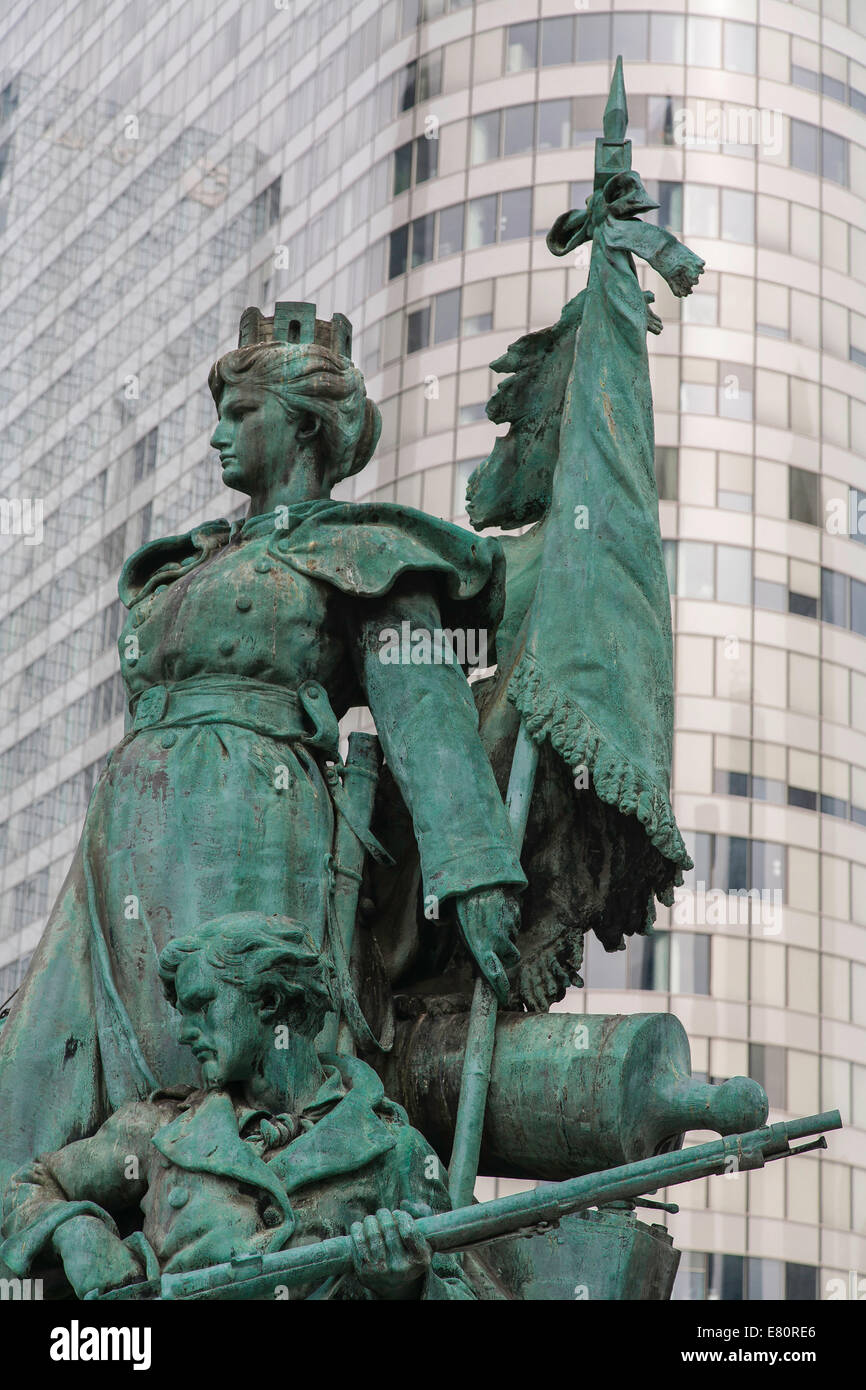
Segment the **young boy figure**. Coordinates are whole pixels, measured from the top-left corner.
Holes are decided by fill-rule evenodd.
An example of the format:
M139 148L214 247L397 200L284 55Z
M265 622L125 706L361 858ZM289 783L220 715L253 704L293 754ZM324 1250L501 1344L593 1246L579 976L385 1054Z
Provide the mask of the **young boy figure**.
M93 1136L46 1155L16 1172L4 1196L2 1259L21 1276L55 1252L77 1297L166 1273L200 1268L246 1254L279 1250L349 1233L353 1248L354 1274L289 1291L292 1298L473 1299L475 1292L455 1257L433 1254L411 1217L449 1207L440 1161L398 1106L387 1100L377 1074L359 1058L318 1055L313 1043L331 1004L328 966L304 930L288 919L245 913L219 919L169 944L160 955L159 970L166 994L181 1016L180 1041L191 1049L200 1064L202 1088L163 1091L118 1109ZM123 1241L113 1217L133 1214L137 1205L143 1217L134 1235Z

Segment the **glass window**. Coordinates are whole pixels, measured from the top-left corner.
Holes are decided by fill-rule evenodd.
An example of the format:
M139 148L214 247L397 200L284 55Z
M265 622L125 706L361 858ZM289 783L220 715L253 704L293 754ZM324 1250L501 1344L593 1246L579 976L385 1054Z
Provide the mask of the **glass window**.
M662 550L669 590L672 595L676 592L677 541L664 539L662 543Z
M414 106L417 98L417 62L413 61L406 65L400 78L400 84L398 90L398 104L401 111L409 110Z
M711 880L714 853L715 849L714 843L715 837L707 832L698 832L690 836L690 848L695 867L684 875L684 885L698 891L705 891Z
M605 61L611 56L610 35L610 16L606 14L580 16L577 20L577 53L578 61Z
M408 237L409 225L405 224L391 232L389 242L389 279L392 279L404 273L407 267L408 245Z
M464 211L464 203L459 203L440 211L438 215L438 258L461 252L463 248Z
M676 500L678 493L677 489L678 471L678 448L669 446L656 446L655 451L655 474L659 498L663 500Z
M407 316L407 353L413 353L426 347L429 341L431 314L431 309L428 305L422 308L409 312Z
M652 62L683 63L685 50L684 38L685 32L685 19L677 15L664 15L652 14L650 18L650 54Z
M461 290L457 288L438 294L435 298L434 342L438 343L459 337Z
M817 810L817 793L809 789L789 786L787 798L788 805L799 809L806 809L812 811Z
M764 1258L748 1257L746 1261L746 1299L751 1300L782 1300L785 1296L785 1266L781 1260Z
M756 38L756 27L750 24L726 21L724 28L724 68L729 71L753 74L755 70Z
M783 1296L786 1300L799 1301L818 1300L818 1268L809 1265L791 1262L785 1262L785 1290Z
M412 142L408 142L394 151L394 166L393 193L395 197L409 188L411 183L412 149Z
M789 470L789 516L792 520L815 526L820 524L819 507L819 478L816 473L791 466Z
M497 196L495 194L471 200L468 204L468 217L467 248L471 249L494 243L496 239Z
M755 223L755 199L753 193L725 188L722 192L722 238L738 242L753 243L755 239L754 231Z
M638 94L628 100L629 117L628 134L635 145L646 145L646 123L647 99L645 95Z
M439 143L438 139L421 136L416 139L416 169L415 180L417 184L436 176L438 169L438 157Z
M786 798L786 791L785 784L777 779L755 776L752 780L752 796L756 799L777 804L785 804Z
M848 143L846 139L828 130L822 130L821 135L821 173L823 177L846 186L848 182Z
M687 39L687 62L692 65L706 67L717 68L721 67L721 21L717 19L690 17L688 22Z
M647 13L633 12L635 13L613 14L613 25L612 53L622 56L624 61L646 61L648 54L648 43L649 17Z
M587 933L585 940L586 951L584 976L586 985L589 989L616 989L621 990L626 987L626 952L621 951L607 952L594 933Z
M570 16L545 19L542 22L541 37L541 66L557 65L571 62L573 57L574 35L574 19Z
M816 597L791 590L788 596L788 611L793 614L810 618L817 618L818 612L818 601Z
M539 102L538 150L566 148L571 144L571 99L557 100Z
M686 236L696 236L717 237L719 233L719 189L710 186L698 184L687 184L684 189L683 206L683 228Z
M823 95L842 102L846 102L846 84L839 79L824 73L821 80L821 90Z
M744 1276L744 1256L710 1253L708 1259L707 1299L715 1301L739 1301L743 1300Z
M799 65L792 63L791 68L791 80L793 84L810 91L818 91L819 77L817 72Z
M818 173L819 145L819 129L814 125L791 118L791 163L793 167L812 173Z
M499 240L504 241L531 236L531 189L525 188L503 192L501 196L501 206L499 222Z
M724 891L735 891L749 887L748 860L749 841L745 838L719 835L714 837L714 859L712 869L712 887L720 888Z
M532 150L534 142L535 105L531 103L504 109L504 120L505 124L503 152L505 156L522 154Z
M850 595L851 611L850 626L852 630L860 635L866 636L866 585L861 581L852 578Z
M412 237L411 264L413 268L421 264L432 261L434 252L434 214L430 213L414 220L412 224Z
M471 147L470 160L472 165L498 159L500 150L500 135L501 111L496 110L473 117L471 132Z
M718 545L717 550L717 576L716 597L718 601L736 604L750 604L752 592L752 553L749 549L724 545Z
M591 143L603 134L601 114L597 98L579 97L574 100L572 135L572 144L578 145Z
M710 965L710 936L705 933L675 932L670 935L670 989L672 993L695 994L709 994Z
M848 577L841 573L822 567L821 576L821 617L822 621L843 627L848 627Z
M668 980L669 934L659 932L647 937L635 936L629 938L626 954L626 981L628 989L653 990L668 990Z
M442 50L440 49L425 56L419 60L418 73L418 90L417 101L422 102L440 94L442 85Z
M786 1083L786 1049L780 1046L749 1043L749 1076L762 1085L767 1094L771 1108L786 1109L787 1088Z
M720 796L751 796L751 773L732 773L723 769L723 767L717 767L713 772L713 791L719 792Z
M654 216L658 226L681 235L683 227L683 183L667 181L659 181L655 196L660 205L658 211Z
M681 1257L671 1295L671 1301L704 1301L707 1293L707 1269L708 1255L703 1252L682 1251Z
M784 899L786 886L786 850L784 845L754 839L751 846L750 887L763 893L778 891ZM783 804L785 800L783 783L767 780L767 787L778 790L767 799Z
M862 544L866 544L866 493L855 488L851 488L849 495L849 532L851 539Z
M537 64L538 48L538 29L537 20L510 26L507 33L506 72L512 72L535 68Z
M679 595L687 598L710 599L714 598L714 548L712 544L700 542L681 541L678 546L678 560L677 591Z
M647 101L647 144L674 145L674 98L670 96L648 96Z
M848 819L848 802L837 797L827 795L822 793L820 807L822 814Z

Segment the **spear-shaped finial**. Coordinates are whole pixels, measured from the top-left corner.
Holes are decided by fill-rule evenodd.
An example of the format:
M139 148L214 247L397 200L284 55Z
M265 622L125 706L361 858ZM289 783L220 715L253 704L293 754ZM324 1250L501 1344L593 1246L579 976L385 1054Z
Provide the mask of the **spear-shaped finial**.
M608 99L603 118L603 137L596 140L594 186L596 190L603 188L608 179L617 173L631 169L631 142L626 139L628 112L623 72L622 57L617 56Z
M608 99L603 118L604 142L624 142L628 121L628 111L623 74L622 57L618 55L616 62Z

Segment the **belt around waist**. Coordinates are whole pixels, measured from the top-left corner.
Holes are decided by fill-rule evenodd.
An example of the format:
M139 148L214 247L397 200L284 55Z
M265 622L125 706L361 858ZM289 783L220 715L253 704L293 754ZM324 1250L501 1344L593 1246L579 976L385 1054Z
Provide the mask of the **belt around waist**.
M296 691L243 678L186 682L148 687L135 698L131 732L137 733L145 729L184 727L222 723L240 726L270 737L299 740L335 758L339 749L339 727L323 685L311 680L303 682Z

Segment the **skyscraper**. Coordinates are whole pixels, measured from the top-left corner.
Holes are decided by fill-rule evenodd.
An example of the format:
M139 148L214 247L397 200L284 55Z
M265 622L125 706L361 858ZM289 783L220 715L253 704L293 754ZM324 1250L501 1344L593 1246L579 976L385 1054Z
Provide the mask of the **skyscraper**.
M353 319L356 355L385 422L376 460L352 482L352 497L398 501L462 519L464 482L495 436L483 408L497 381L487 365L520 334L550 323L586 280L586 260L552 261L543 239L556 215L586 198L613 55L624 57L635 165L660 205L657 216L707 260L696 294L681 304L646 270L666 330L652 345L661 523L670 561L677 658L675 804L697 868L655 936L611 957L589 943L583 991L563 1006L600 1012L672 1009L690 1031L695 1069L713 1079L748 1072L767 1087L775 1116L839 1105L847 1124L827 1156L679 1191L682 1212L668 1223L684 1253L678 1292L687 1297L843 1297L866 1291L866 140L866 10L859 0L671 0L646 6L560 0L360 0L160 0L150 6L17 0L0 20L0 308L9 346L0 385L0 544L6 581L0 603L0 997L16 988L66 869L96 771L124 725L116 657L118 565L141 542L241 508L220 484L206 369L232 343L243 306L303 298Z

